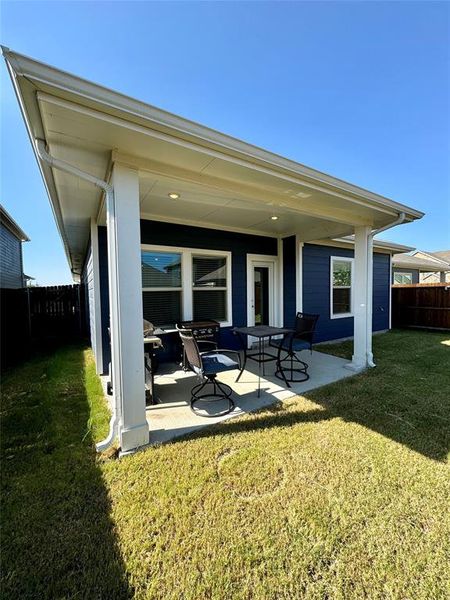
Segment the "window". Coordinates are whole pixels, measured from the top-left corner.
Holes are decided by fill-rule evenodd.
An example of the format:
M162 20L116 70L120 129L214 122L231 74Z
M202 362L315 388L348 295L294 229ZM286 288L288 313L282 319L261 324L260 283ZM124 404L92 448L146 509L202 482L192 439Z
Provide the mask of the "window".
M181 319L182 313L182 253L164 252L154 252L142 251L141 256L143 299L143 315L145 319L158 326L172 326Z
M194 320L199 320L211 318L220 322L227 322L227 278L226 257L220 256L192 255L192 262L193 307L193 316Z
M412 273L394 273L394 284L412 284Z
M331 257L330 278L331 295L330 306L330 318L337 318L353 316L352 283L353 259L340 257Z
M178 321L195 319L193 320L214 319L225 325L232 325L231 304L231 253L202 250L172 248L153 246L144 246L142 250L142 275L144 318L161 327L173 327Z

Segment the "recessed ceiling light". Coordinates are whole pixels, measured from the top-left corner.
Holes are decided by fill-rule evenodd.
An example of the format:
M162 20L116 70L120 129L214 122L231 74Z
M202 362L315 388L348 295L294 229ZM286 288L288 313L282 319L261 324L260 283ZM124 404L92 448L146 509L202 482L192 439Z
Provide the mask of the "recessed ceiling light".
M168 194L169 198L174 199L174 200L179 198L180 196L180 194L173 192Z
M274 215L272 217L271 215L271 220L275 221L278 220L279 217Z

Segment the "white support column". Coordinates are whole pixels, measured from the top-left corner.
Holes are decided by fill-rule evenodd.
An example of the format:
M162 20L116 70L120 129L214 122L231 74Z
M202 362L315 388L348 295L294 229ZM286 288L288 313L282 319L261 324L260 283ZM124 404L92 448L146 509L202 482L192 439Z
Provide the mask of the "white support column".
M141 271L139 189L138 172L115 163L112 174L112 182L114 193L107 206L109 283L111 320L112 372L113 388L120 417L119 422L119 439L122 452L131 451L149 442L149 431L145 411L145 394L142 321L143 317Z
M356 371L362 370L368 366L367 359L367 339L368 326L367 322L368 316L367 303L369 284L369 270L368 239L371 232L371 228L366 226L355 227L355 254L353 278L354 279L353 286L354 291L353 296L354 330L354 344L352 362L348 367ZM370 256L370 261L372 260L372 256Z
M92 344L95 349L95 356L96 370L97 374L103 374L103 356L102 333L101 308L100 287L99 253L98 242L98 227L95 219L91 219L91 243L93 278L93 320L94 330L91 334L91 340Z
M279 327L284 327L284 261L283 244L283 240L280 236L277 241L278 268L278 308L277 323Z
M373 237L370 230L367 240L367 310L366 327L367 331L366 336L366 350L367 366L374 367L372 345L373 323Z
M296 312L303 312L303 249L304 243L300 241L296 234Z

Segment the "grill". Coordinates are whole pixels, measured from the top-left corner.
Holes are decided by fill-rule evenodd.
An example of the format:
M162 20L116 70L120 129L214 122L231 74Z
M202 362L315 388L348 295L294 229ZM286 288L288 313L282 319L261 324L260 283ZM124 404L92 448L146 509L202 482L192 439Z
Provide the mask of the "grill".
M219 344L220 324L214 320L203 320L201 321L185 321L177 323L177 327L181 329L187 329L192 331L194 337L200 344L200 350L208 350L212 349L211 345L206 345L206 347L201 348L201 343L202 341L214 343L217 348ZM188 370L185 354L183 349L182 365L184 370Z
M219 343L220 325L217 321L211 320L204 320L202 321L187 321L179 322L178 325L179 328L191 330L196 340L205 340L214 342Z

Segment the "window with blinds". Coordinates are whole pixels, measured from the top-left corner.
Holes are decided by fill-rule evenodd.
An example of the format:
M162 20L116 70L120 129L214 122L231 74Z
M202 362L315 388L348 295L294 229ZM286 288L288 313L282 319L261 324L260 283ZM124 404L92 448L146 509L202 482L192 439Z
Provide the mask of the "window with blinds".
M352 273L353 259L332 257L331 260L331 281L332 285L331 296L331 317L351 316L353 308L352 305Z
M141 255L143 298L143 318L158 326L172 326L182 319L182 253L143 251Z
M193 320L212 319L222 322L227 321L227 258L223 256L194 255L192 257L192 282L193 304Z

